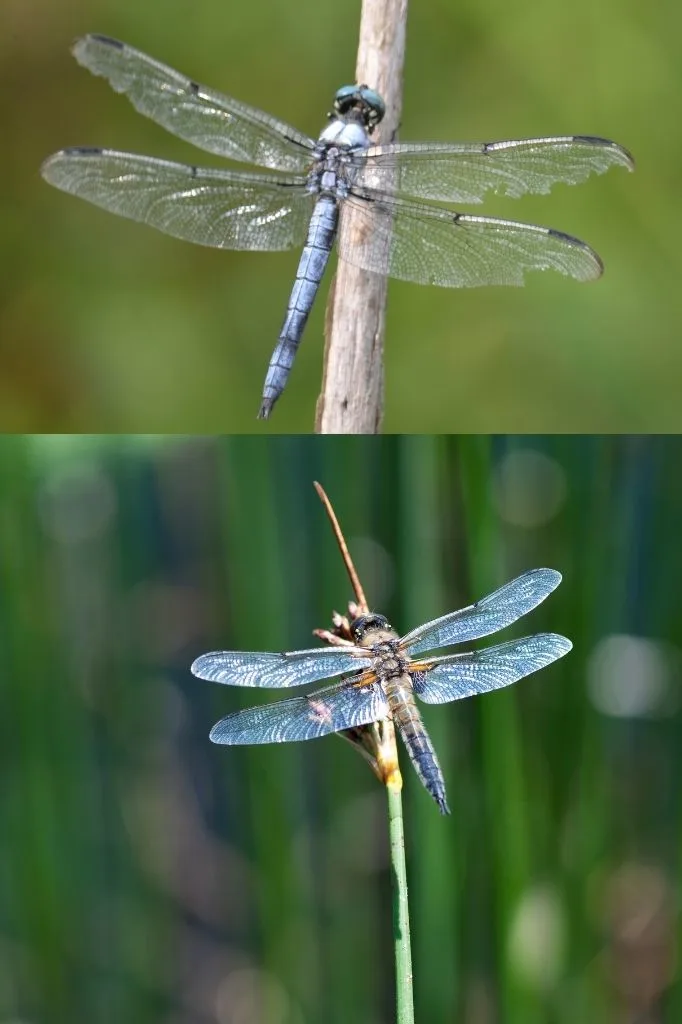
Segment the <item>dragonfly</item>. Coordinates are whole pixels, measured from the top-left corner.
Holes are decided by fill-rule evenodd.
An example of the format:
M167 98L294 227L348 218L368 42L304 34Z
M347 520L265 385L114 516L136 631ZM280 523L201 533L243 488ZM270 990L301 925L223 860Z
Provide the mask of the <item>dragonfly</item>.
M72 48L76 60L128 98L136 109L175 135L214 155L267 169L263 172L206 168L102 148L69 147L47 158L41 173L50 184L122 216L145 223L181 239L222 249L274 251L303 246L283 325L267 371L258 417L266 420L283 391L337 234L339 257L362 270L417 283L453 287L523 284L526 271L552 269L582 281L599 277L604 267L598 255L585 243L557 229L452 211L427 201L470 204L481 202L488 190L518 197L526 193L547 193L555 182L575 184L618 165L634 169L633 156L616 142L600 137L580 135L488 142L372 144L372 136L387 110L380 94L365 85L345 85L336 92L327 124L316 141L275 117L200 84L126 44L103 35L92 34L79 39Z
M384 616L375 613L359 616L350 623L351 640L339 640L337 646L279 653L220 651L203 654L194 661L190 670L198 678L234 686L274 688L297 687L341 675L345 678L305 695L237 711L221 719L211 730L209 739L218 744L234 745L275 743L306 740L392 718L419 778L444 814L449 812L443 774L414 697L428 704L441 704L505 687L559 659L572 649L571 641L559 634L541 633L471 652L434 656L427 653L442 647L473 641L503 629L539 605L562 581L557 570L542 568L528 571L472 605L428 622L400 638Z

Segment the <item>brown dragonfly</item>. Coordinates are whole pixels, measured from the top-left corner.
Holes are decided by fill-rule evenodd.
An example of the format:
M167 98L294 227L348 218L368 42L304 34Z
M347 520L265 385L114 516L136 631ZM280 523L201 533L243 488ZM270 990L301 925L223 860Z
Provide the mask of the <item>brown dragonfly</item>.
M278 653L220 651L203 654L194 661L191 672L199 678L235 686L274 688L296 687L344 674L344 679L305 695L238 711L220 720L209 733L212 742L230 745L285 742L311 739L392 717L420 779L443 813L449 813L442 770L415 701L415 695L427 704L440 704L505 687L557 660L573 648L570 640L555 633L537 634L476 651L434 657L425 653L439 648L475 640L506 627L541 603L561 583L561 573L542 567L525 573L476 603L428 622L400 637L383 616L376 614L361 615L349 624L353 639L328 647Z

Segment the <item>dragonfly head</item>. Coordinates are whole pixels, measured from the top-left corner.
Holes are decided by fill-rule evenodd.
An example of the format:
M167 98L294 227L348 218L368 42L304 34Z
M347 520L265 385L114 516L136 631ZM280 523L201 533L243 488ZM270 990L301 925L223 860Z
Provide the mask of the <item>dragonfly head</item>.
M350 625L350 629L356 644L361 644L368 633L379 630L383 632L391 631L391 627L387 620L384 616L377 614L368 614L370 615L361 616L353 620Z
M336 92L334 100L334 114L341 116L357 116L370 131L383 119L386 110L384 101L379 94L365 85L349 85L342 87Z

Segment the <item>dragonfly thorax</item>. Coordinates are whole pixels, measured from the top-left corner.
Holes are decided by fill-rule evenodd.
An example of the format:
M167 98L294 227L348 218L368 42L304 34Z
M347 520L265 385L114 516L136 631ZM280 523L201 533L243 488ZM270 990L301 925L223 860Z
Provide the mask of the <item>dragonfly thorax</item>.
M318 160L323 158L328 154L330 147L340 151L350 151L356 149L366 149L371 145L366 127L358 122L335 118L323 130L318 141L319 148L315 155Z
M368 133L364 125L356 121L349 121L338 118L331 121L322 132L314 151L314 162L309 172L307 182L307 191L313 194L327 195L337 199L346 197L357 172L357 166L354 162L356 153L366 149L371 145Z
M401 654L397 635L384 616L375 614L358 617L351 624L351 631L356 644L368 649L371 653L373 661L372 668L380 679L385 680L401 675L406 671L407 661Z
M394 638L372 645L371 650L373 658L373 663L372 667L378 678L384 682L405 675L408 661L401 655L397 640Z

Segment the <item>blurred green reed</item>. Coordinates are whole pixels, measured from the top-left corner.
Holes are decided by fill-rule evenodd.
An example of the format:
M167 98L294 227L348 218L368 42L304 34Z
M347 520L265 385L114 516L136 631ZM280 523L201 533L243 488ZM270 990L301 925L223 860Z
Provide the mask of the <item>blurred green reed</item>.
M417 1020L570 1024L585 1021L677 1024L682 1008L674 949L679 931L680 716L681 442L675 439L530 437L236 438L0 437L0 787L0 1020L37 1021L337 1024L355 1019L377 1024L393 1020L393 972L384 792L361 758L334 737L307 744L226 749L208 743L210 725L231 710L278 696L203 684L188 673L192 658L209 648L274 649L304 647L352 595L312 479L320 479L335 506L371 602L402 631L481 596L524 569L547 564L565 573L561 587L519 626L519 634L553 629L571 637L575 650L558 664L500 693L423 711L445 772L452 815L444 820L402 758ZM624 661L604 662L606 637L627 652Z

